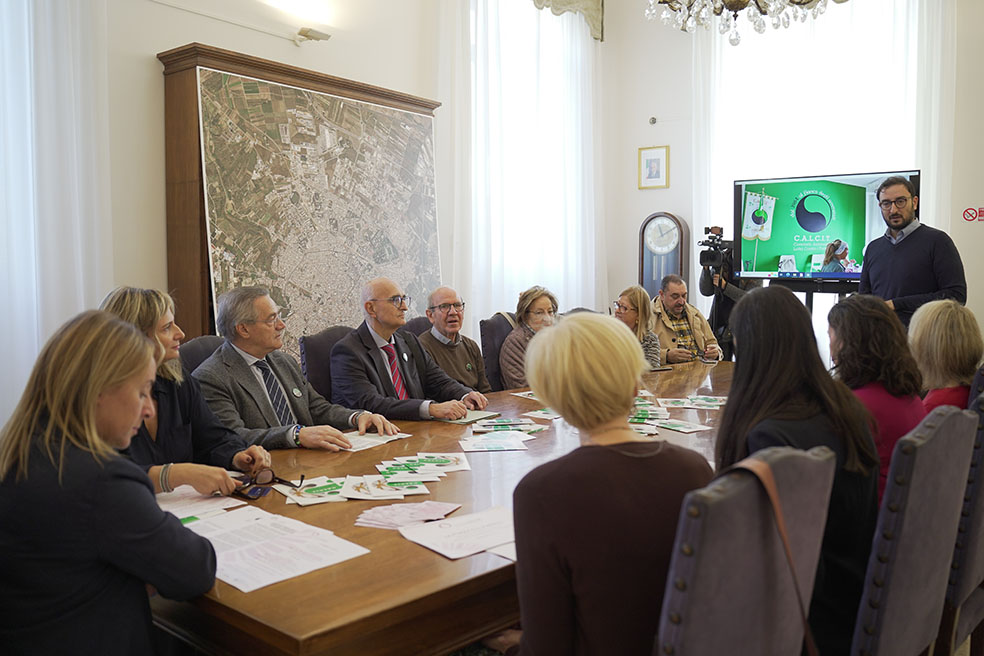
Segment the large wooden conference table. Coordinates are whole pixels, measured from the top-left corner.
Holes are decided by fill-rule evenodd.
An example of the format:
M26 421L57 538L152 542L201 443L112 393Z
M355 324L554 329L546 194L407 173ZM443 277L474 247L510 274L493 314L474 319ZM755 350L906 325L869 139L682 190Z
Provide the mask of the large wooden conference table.
M452 517L500 505L511 507L513 490L524 475L538 465L564 455L579 445L577 433L559 419L527 444L529 451L468 453L471 471L451 472L439 482L429 484L430 496L408 496L405 501L359 501L302 507L288 504L276 491L253 503L265 510L316 525L369 549L371 553L245 594L220 580L207 595L186 603L154 597L151 602L156 624L210 654L445 654L519 621L513 562L485 552L453 561L403 538L397 531L354 526L358 514L373 506L430 500L462 504ZM457 441L470 427L434 421L397 422L401 430L414 436L356 453L333 453L304 450L284 450L272 452L276 475L288 478L371 474L380 461L421 452L460 452ZM733 363L704 364L697 361L645 376L644 383L657 397L676 398L691 394L728 395ZM661 428L658 438L693 447L710 458L720 411L672 409L671 418L711 426L711 430L686 435ZM489 409L511 418L544 405L500 391L489 395Z

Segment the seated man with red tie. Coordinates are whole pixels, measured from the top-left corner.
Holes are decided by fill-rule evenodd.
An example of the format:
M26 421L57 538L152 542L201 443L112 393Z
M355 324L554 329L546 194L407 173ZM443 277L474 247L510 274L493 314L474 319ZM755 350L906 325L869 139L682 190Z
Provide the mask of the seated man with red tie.
M361 299L365 322L333 346L331 357L332 396L334 400L351 407L363 407L393 419L463 419L469 409L483 410L488 403L485 396L449 377L420 345L416 336L396 329L404 324L409 299L391 279L378 278L368 282L363 289Z
M307 383L295 359L281 350L285 326L283 314L263 287L243 287L231 290L218 298L217 326L226 341L193 372L212 411L224 424L249 442L270 449L301 447L338 451L352 446L341 432L355 428L364 434L370 427L381 433L396 434L396 428L383 416L362 410L354 410L329 402Z

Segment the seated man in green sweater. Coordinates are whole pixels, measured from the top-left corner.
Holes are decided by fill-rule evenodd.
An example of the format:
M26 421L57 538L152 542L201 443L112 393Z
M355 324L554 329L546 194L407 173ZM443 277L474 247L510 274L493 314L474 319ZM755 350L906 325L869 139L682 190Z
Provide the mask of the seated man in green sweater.
M491 391L490 385L487 379L482 354L476 342L460 334L463 321L465 304L454 289L447 287L439 287L430 294L426 313L432 325L431 330L419 336L420 343L447 375L466 386L485 394Z

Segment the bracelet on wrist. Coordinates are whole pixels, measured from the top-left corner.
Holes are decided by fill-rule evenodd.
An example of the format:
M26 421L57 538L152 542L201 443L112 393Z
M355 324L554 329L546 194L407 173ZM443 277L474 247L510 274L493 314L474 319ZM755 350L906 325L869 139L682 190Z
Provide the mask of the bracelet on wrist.
M298 424L294 426L293 436L293 440L295 447L300 447L301 445L300 437L300 433L303 427L302 425Z

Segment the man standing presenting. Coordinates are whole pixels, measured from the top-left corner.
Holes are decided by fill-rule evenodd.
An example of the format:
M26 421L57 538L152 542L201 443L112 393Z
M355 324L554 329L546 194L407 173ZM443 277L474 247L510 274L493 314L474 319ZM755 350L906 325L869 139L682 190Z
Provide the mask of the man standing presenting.
M357 428L362 435L371 426L381 434L395 434L398 429L381 415L350 409L330 403L308 384L294 358L281 351L285 326L280 310L263 287L245 287L229 291L219 298L217 326L226 341L193 372L211 409L224 424L250 442L269 449L299 447L318 448L335 451L352 446L339 429Z
M427 316L432 325L430 331L420 335L419 340L421 344L445 373L459 382L484 394L489 393L491 388L486 376L483 358L477 343L460 333L463 321L465 304L453 288L439 287L430 294L428 301Z
M894 176L886 179L879 187L876 194L887 229L884 235L872 241L864 252L859 292L878 295L894 310L904 325L908 326L912 314L922 305L930 301L951 298L962 304L966 302L966 281L961 258L950 237L944 232L921 224L916 216L919 200L912 183L906 177Z
M707 360L721 360L722 354L708 322L697 308L687 303L687 287L683 279L673 273L663 278L657 299L653 301L653 307L656 325L655 330L662 348L661 357L662 362L672 364L688 362L698 357Z
M365 322L334 345L331 355L332 395L339 402L365 407L395 419L457 419L465 417L468 409L484 409L488 403L484 395L450 378L421 347L416 336L396 330L406 322L405 315L409 299L391 279L377 278L367 283L362 290L362 305Z

